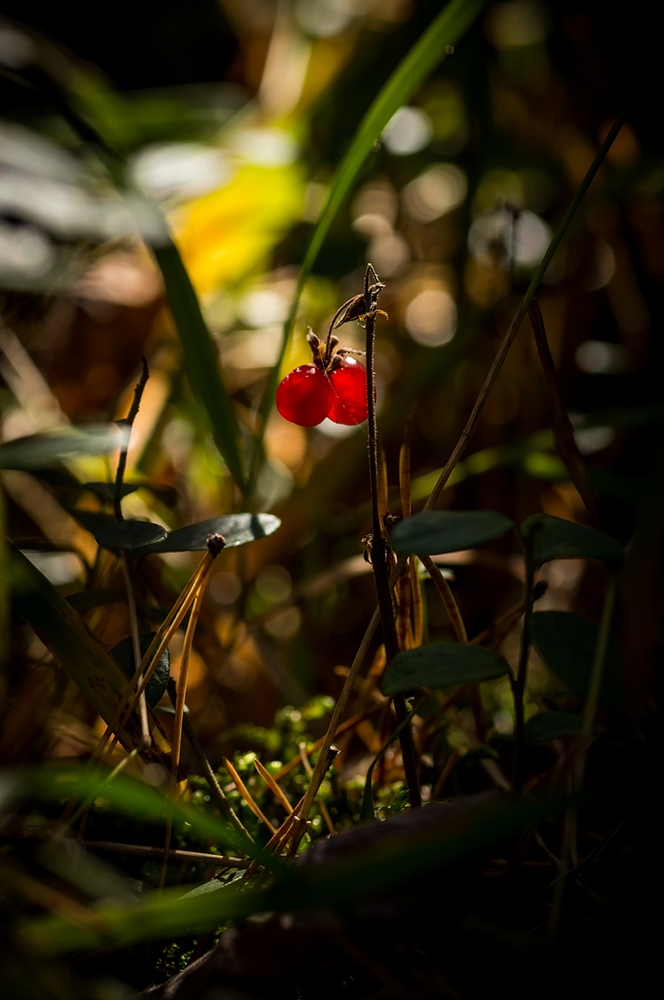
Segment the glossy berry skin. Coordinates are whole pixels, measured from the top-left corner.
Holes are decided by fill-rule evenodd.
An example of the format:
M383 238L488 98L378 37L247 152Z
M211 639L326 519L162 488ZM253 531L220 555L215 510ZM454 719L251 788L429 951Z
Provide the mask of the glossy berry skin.
M305 427L314 426L322 422L328 415L335 401L335 393L329 376L320 368L313 364L298 366L283 379L276 391L276 405L279 412L286 420Z
M356 425L367 419L367 379L365 366L351 356L346 355L339 358L339 366L334 369L329 376L334 392L334 398L327 416L334 422L345 425Z

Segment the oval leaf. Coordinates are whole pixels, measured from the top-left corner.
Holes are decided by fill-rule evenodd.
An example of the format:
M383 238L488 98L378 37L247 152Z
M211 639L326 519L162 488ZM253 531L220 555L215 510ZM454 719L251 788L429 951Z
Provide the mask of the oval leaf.
M598 626L579 615L568 612L548 611L534 613L530 618L530 637L537 652L548 668L573 692L584 698L587 694L599 631ZM620 710L623 706L621 675L622 671L622 651L617 641L610 637L602 685L598 702L607 709Z
M170 674L170 653L167 647L162 654L155 670L145 689L147 703L151 708L155 707L162 697L166 690ZM132 637L130 636L122 640L110 651L126 676L130 679L134 676L136 669ZM156 633L140 635L140 642L141 656L145 655Z
M264 513L255 514L241 513L241 514L222 516L193 524L181 529L166 533L164 538L150 542L141 548L141 553L166 552L203 551L207 549L208 535L220 533L226 540L226 547L238 546L271 535L281 524L280 519L273 515Z
M526 519L521 526L524 541L532 556L534 562L537 566L552 559L581 558L603 559L617 561L623 558L623 548L617 541L586 526L545 514L536 514Z
M397 524L390 534L390 543L395 551L429 555L454 552L476 547L503 536L513 527L512 521L502 514L492 511L436 511L430 510L421 512Z
M100 546L114 550L136 551L142 550L150 543L155 543L166 538L169 533L161 526L148 521L127 520L117 521L113 519L99 525L94 531L95 538Z
M539 713L529 719L525 725L525 737L527 742L532 744L545 743L570 735L577 735L581 732L583 722L581 717L573 713L551 711Z
M69 508L69 512L73 518L87 530L93 534L103 525L111 523L116 523L114 518L111 514L98 511L91 511L83 509L73 508Z
M19 470L31 470L57 464L76 455L102 455L126 447L129 439L129 428L113 424L87 428L83 430L72 428L56 433L46 433L27 436L0 445L0 468Z
M381 685L382 692L389 696L423 686L439 688L492 679L508 674L510 667L501 655L479 646L449 643L437 643L400 652L388 666Z

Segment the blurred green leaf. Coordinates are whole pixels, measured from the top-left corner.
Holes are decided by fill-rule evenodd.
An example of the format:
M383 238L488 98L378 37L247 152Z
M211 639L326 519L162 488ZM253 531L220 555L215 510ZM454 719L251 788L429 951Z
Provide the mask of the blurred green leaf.
M149 543L155 543L166 538L168 533L162 526L147 521L129 520L119 521L112 519L99 525L94 532L95 538L100 546L114 550L120 550L134 552L144 549Z
M291 874L280 871L281 880L273 889L242 890L231 884L212 891L182 894L181 889L152 894L134 906L96 905L89 925L73 924L58 916L37 917L25 921L18 931L18 942L41 953L56 954L104 944L125 946L149 938L170 938L217 926L231 919L240 919L257 912L288 912L324 907L346 909L368 897L458 862L524 829L527 824L537 822L560 811L562 803L516 800L488 793L459 800L448 809L441 803L408 814L410 821L401 816L370 827L377 834L370 844L332 862L298 866Z
M148 705L153 708L158 704L166 690L170 674L170 652L167 647L163 652L152 676L146 687L145 692ZM133 641L131 635L122 640L111 649L111 654L117 661L125 675L130 679L135 675L137 665L134 660ZM144 656L156 634L156 632L140 635L140 645L141 655Z
M45 801L79 798L98 799L109 811L143 821L165 823L167 815L171 812L175 829L191 829L201 836L209 838L211 842L232 846L247 856L259 858L272 869L281 870L284 866L280 860L266 853L224 819L210 811L192 808L180 799L173 801L160 789L123 774L116 774L109 782L107 773L102 773L79 767L55 767L30 768L7 775L7 781L14 784L4 792L18 802L33 797ZM120 668L113 659L114 667L120 675Z
M530 552L535 565L540 565L547 561L555 559L586 558L620 561L623 557L623 547L613 539L600 533L589 527L542 513L531 516L523 522L521 529L525 544Z
M33 628L61 666L68 674L93 707L108 724L112 719L119 699L126 687L126 679L117 663L98 641L68 602L22 553L10 546L11 565L20 573L21 587L13 592L13 604L20 617ZM140 734L135 719L130 719L126 730L130 739L139 738Z
M222 534L225 540L225 547L234 547L268 536L278 529L281 523L280 519L274 515L263 513L256 514L242 513L234 515L227 515L209 519L167 533L164 538L149 542L141 547L141 553L200 551L206 550L208 536L212 534Z
M513 527L513 522L502 514L491 511L443 511L431 510L418 513L396 525L390 533L390 543L396 552L417 553L429 555L459 551L476 547L503 536Z
M573 713L552 711L538 713L530 718L525 725L525 738L528 743L535 744L549 742L570 735L577 735L581 733L583 722L582 717Z
M547 611L534 613L530 619L530 636L535 649L548 668L571 690L582 697L587 696L593 662L599 634L598 626L584 617L570 612ZM602 686L598 703L607 709L620 710L624 708L624 697L622 691L622 669L623 657L621 647L612 636L608 646Z
M77 98L85 97L86 117L82 117L75 108L70 96L51 75L43 74L39 77L43 93L107 170L112 181L124 196L144 238L152 250L163 277L166 294L183 351L185 367L194 397L201 402L207 413L215 443L236 483L243 490L244 478L239 449L240 432L232 402L221 377L218 352L206 324L197 295L166 221L158 205L146 196L131 180L131 174L123 157L112 145L113 141L127 141L121 130L113 135L113 123L117 123L117 100L99 92L98 86L88 75L82 84L86 94L78 93ZM105 124L112 130L110 144L104 136ZM82 77L77 76L70 80L70 86ZM106 107L113 109L110 115L105 114Z
M388 665L381 686L383 693L390 696L420 687L440 688L497 678L511 672L507 662L501 655L485 648L466 644L436 643L401 652Z
M102 455L127 446L129 438L129 429L116 423L83 429L64 429L58 432L37 434L24 437L0 445L0 468L28 471L60 463L78 455Z

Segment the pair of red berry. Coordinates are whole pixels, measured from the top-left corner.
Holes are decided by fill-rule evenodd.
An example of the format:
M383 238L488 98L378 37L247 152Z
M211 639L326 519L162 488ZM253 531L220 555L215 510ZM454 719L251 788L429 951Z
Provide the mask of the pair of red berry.
M375 316L378 294L384 286L379 280L372 266L367 266L364 293L349 300L337 311L331 323L325 345L310 328L307 339L312 351L312 363L299 366L283 379L276 392L276 405L279 412L285 419L302 426L315 426L327 418L338 424L355 425L367 420L367 376L365 367L345 349L338 349L339 338L333 334L334 329L351 320L363 321L369 313Z
M283 379L276 392L276 405L279 412L285 419L302 426L314 426L322 422L326 417L339 424L352 425L359 424L367 418L367 386L365 366L351 356L336 354L333 359L334 366L330 371L314 363L299 366Z

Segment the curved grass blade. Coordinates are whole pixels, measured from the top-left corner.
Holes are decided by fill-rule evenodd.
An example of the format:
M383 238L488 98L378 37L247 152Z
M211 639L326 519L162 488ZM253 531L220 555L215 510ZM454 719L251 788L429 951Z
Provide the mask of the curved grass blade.
M256 447L260 448L274 396L281 366L292 331L300 297L316 259L336 214L351 190L363 165L373 149L375 143L393 115L416 91L445 56L449 48L457 44L474 22L483 8L488 5L488 0L452 0L440 13L407 54L389 78L367 111L352 142L335 174L301 268L297 286L290 313L285 324L279 355L266 389Z
M22 619L33 628L62 667L69 675L84 696L107 723L112 720L118 702L126 686L126 679L116 661L101 645L69 603L20 551L9 546L11 567L20 573L20 585L15 588L13 596L14 607ZM128 737L137 741L141 735L133 718L127 727Z
M202 313L199 301L176 245L169 235L167 244L151 247L163 276L169 304L178 333L184 356L185 366L194 396L201 400L209 419L215 443L237 485L244 491L245 481L239 450L239 429L233 405L220 374L218 354Z

